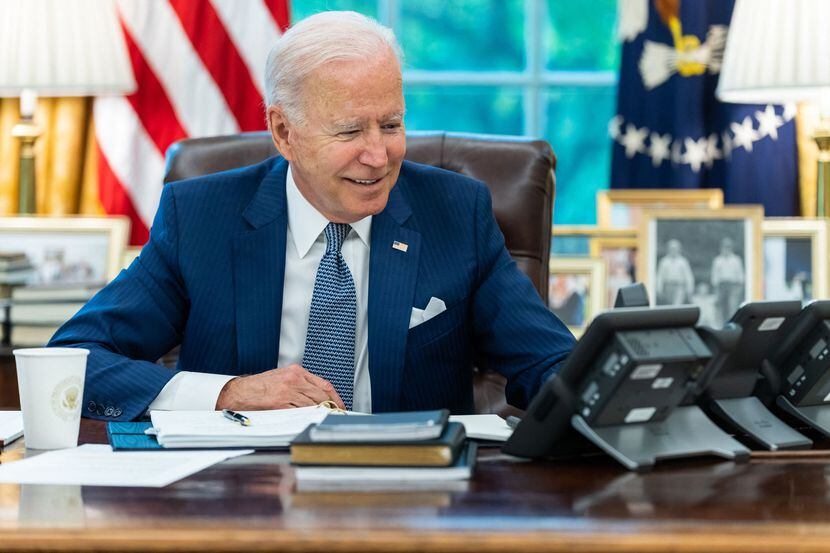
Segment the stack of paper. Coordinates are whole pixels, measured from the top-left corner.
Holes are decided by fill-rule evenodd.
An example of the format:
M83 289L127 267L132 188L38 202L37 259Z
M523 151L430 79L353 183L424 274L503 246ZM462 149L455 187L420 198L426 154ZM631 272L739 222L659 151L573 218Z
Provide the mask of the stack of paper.
M224 417L221 411L151 411L151 418L158 442L164 448L176 448L287 447L292 439L310 425L321 421L331 412L324 408L313 406L301 408L261 411L246 411L240 412L251 420L250 426L243 426Z

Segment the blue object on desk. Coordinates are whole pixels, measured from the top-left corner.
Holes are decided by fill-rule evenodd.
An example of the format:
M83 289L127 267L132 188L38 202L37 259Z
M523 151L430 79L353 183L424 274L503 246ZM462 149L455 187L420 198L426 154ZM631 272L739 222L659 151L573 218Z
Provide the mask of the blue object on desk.
M107 424L107 432L109 443L114 451L129 450L144 450L163 449L159 444L154 435L145 434L145 431L153 426L150 422L111 422Z

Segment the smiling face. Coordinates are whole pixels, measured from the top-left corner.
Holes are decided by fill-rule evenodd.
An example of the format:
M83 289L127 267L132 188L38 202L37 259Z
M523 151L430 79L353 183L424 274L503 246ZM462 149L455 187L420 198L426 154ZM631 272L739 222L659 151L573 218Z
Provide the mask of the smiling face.
M300 192L321 213L331 222L352 223L383 210L400 171L406 148L403 119L404 105L400 65L390 50L387 55L374 60L353 60L330 62L309 75L302 87L305 120L300 124L288 119L280 106L268 107L269 125L278 150L290 162L293 177Z

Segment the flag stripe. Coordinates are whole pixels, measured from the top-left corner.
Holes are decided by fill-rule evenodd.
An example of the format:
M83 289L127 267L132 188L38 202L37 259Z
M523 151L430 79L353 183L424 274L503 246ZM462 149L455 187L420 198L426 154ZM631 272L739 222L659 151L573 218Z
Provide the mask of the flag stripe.
M129 195L109 165L106 154L101 149L99 144L98 151L98 165L99 195L101 204L106 213L125 215L129 217L131 221L129 244L145 244L149 237L148 227L143 221L136 209Z
M168 0L181 21L183 28L208 71L218 85L241 130L263 130L262 97L253 82L248 69L210 2L193 2L189 0Z
M290 22L290 12L287 0L264 0L266 5L278 27L283 32L288 29Z
M247 67L260 96L264 96L264 73L268 54L275 40L282 34L266 6L259 0L252 0L246 3L241 3L237 0L211 0L216 11L225 26Z
M145 223L149 225L152 220L160 198L164 171L164 158L146 132L131 104L123 97L103 97L96 100L94 107L94 114L96 122L96 135L99 146L107 158L112 171L129 194L137 211Z
M138 2L131 0L121 0L118 5L123 19L166 92L183 126L190 136L206 136L238 133L239 128L219 88L205 68L190 42L170 4L166 1Z
M149 66L128 29L124 28L124 34L136 81L141 83L136 92L126 97L139 117L145 129L160 152L165 152L168 146L178 140L185 138L187 134L181 125L169 100L162 86Z

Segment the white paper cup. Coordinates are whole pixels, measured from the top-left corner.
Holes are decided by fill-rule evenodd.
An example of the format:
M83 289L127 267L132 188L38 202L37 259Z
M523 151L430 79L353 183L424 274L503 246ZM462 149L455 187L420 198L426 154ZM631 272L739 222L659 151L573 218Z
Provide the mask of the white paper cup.
M16 360L19 391L23 421L25 446L32 449L57 449L77 446L88 350L75 348L31 348L13 350Z

